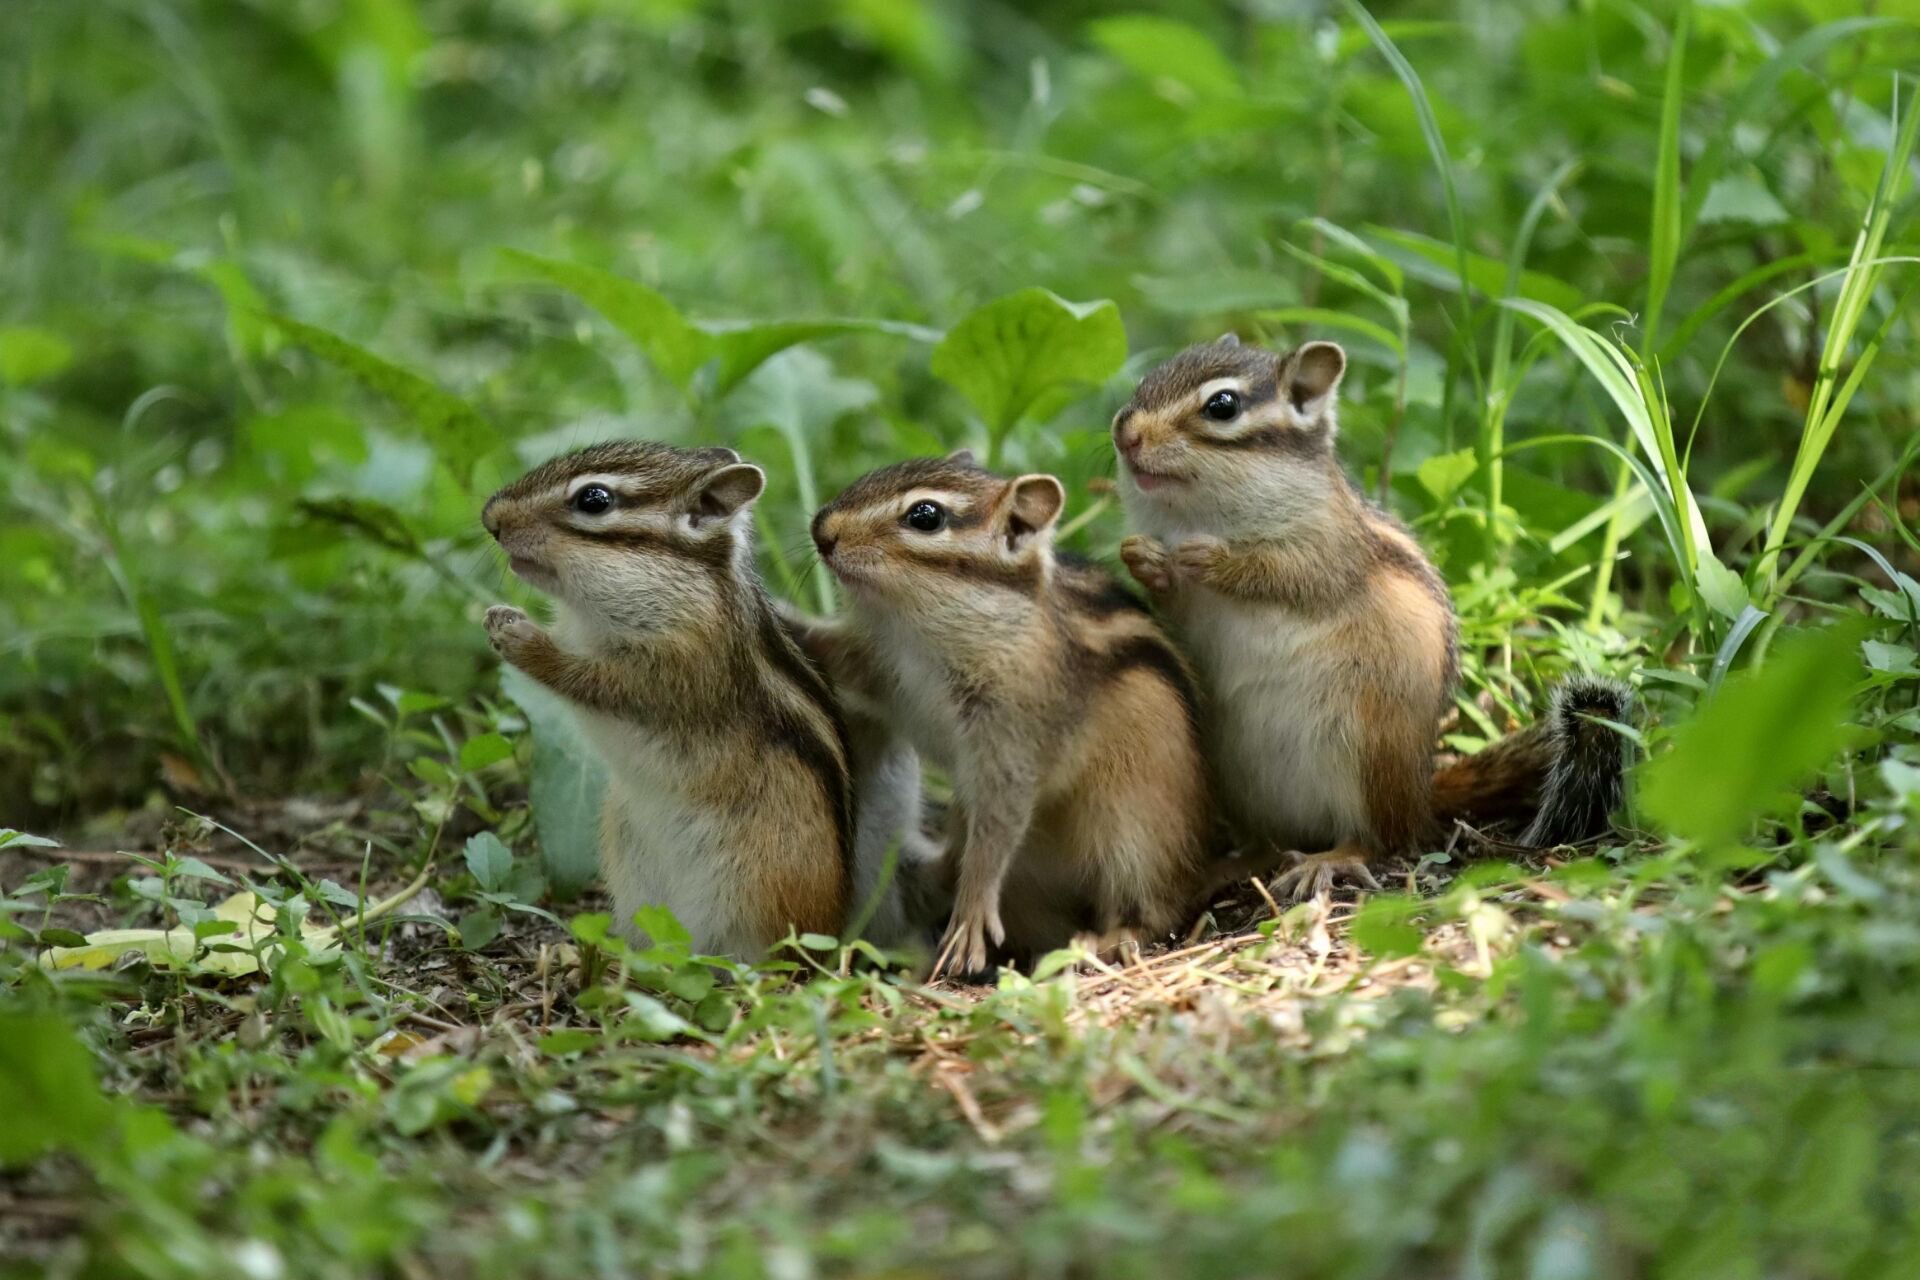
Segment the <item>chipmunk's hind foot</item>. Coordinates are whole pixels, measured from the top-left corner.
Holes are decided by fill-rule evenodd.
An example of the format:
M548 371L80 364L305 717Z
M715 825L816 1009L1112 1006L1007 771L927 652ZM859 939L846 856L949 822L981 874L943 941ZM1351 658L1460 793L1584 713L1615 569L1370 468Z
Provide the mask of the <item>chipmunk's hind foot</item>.
M1295 903L1330 893L1335 886L1343 883L1377 892L1382 888L1369 867L1370 855L1358 845L1344 844L1332 850L1310 854L1296 854L1297 863L1273 881L1270 891L1279 900Z

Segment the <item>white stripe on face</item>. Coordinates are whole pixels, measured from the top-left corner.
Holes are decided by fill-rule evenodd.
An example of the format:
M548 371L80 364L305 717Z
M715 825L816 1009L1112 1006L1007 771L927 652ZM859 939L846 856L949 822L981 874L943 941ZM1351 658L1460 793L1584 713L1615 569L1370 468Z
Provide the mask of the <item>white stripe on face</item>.
M1246 379L1238 377L1222 377L1207 381L1198 389L1193 412L1201 425L1203 435L1219 440L1228 440L1257 430L1290 424L1284 400L1278 397L1249 404ZM1240 411L1234 418L1218 422L1204 414L1204 408L1210 398L1222 391L1230 391L1240 397Z
M1198 388L1196 406L1204 406L1213 395L1222 390L1230 390L1244 397L1246 389L1244 379L1236 376L1212 379Z
M619 493L622 477L611 474L588 474L572 478L566 483L564 498L569 501L584 488L593 485L599 485L614 493Z

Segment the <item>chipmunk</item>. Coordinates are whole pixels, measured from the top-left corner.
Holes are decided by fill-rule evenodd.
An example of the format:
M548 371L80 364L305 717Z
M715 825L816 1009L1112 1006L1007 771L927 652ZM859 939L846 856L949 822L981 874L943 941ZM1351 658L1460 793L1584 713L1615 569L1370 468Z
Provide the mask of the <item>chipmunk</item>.
M764 488L764 473L731 450L634 442L599 445L548 462L497 492L485 505L482 523L505 551L513 572L557 601L558 622L550 634L517 609L496 605L485 616L488 638L501 657L565 699L609 768L601 835L602 866L624 930L642 905L665 905L691 933L694 951L752 960L793 930L838 935L847 919L855 880L856 811L846 730L833 692L785 631L754 570L750 507Z
M1561 686L1543 722L1434 772L1434 742L1457 677L1456 626L1447 586L1408 530L1359 494L1335 457L1336 401L1347 358L1338 344L1316 341L1279 356L1228 337L1189 349L1149 373L1112 423L1124 507L1136 532L1122 543L1122 557L1133 575L1162 605L1202 680L1209 747L1222 803L1241 835L1268 848L1301 855L1275 887L1292 898L1314 895L1343 876L1377 889L1370 867L1377 857L1408 852L1458 818L1479 822L1527 820L1523 841L1541 847L1603 832L1623 788L1624 740L1589 716L1625 720L1632 695L1620 684L1587 676Z
M1211 807L1188 670L1139 601L1104 572L1056 557L1051 535L1066 498L1058 479L1038 474L1003 480L962 454L890 465L858 480L816 514L811 530L822 559L847 590L851 605L828 666L884 703L924 756L949 772L955 790L945 862L955 901L933 974L981 972L995 954L1027 960L1090 933L1108 945L1172 930L1184 920L1206 876Z

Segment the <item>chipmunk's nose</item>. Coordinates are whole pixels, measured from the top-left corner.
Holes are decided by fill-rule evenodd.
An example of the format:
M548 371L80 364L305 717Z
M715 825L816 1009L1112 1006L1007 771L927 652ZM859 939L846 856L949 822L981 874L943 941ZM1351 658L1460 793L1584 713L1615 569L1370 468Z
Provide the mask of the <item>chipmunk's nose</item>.
M1137 461L1143 443L1141 431L1125 418L1115 424L1114 437L1117 448L1129 462Z
M481 520L484 528L497 542L500 538L501 523L493 502L489 501L483 508Z
M825 559L831 556L837 544L837 538L827 530L826 512L822 511L815 516L811 524L811 535L821 557Z

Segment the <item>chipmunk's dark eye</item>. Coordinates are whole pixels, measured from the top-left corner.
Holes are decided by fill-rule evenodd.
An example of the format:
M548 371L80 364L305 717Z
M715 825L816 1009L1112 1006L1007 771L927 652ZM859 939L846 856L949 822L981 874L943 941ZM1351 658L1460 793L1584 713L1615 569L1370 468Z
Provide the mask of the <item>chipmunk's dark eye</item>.
M1238 415L1241 406L1240 397L1236 392L1229 390L1221 390L1216 392L1208 399L1203 407L1203 411L1208 418L1222 422L1229 421Z
M909 508L904 517L904 521L909 527L924 533L937 532L946 526L948 515L945 509L936 503L929 501L921 501Z
M610 490L603 485L591 484L583 487L572 496L571 503L573 508L582 513L592 515L602 514L612 508L615 500Z

